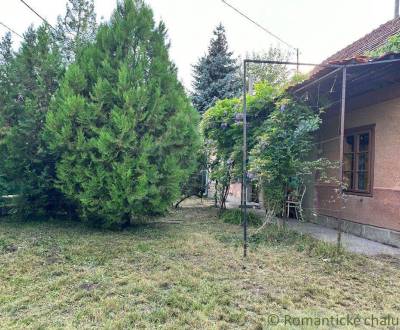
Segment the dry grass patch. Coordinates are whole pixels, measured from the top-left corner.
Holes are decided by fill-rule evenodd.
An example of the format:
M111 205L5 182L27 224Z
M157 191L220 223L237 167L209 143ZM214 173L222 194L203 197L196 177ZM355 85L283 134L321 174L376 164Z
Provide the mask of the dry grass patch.
M249 259L244 263L242 255L240 226L224 223L217 216L217 211L207 206L197 207L190 205L152 223L117 232L91 229L79 224L53 221L17 223L1 218L0 239L0 328L81 328L100 327L112 329L139 328L196 328L201 329L266 328L269 314L309 316L324 316L353 314L400 315L400 264L388 258L370 258L349 254L337 255L333 247L291 232L281 232L271 226L251 241Z

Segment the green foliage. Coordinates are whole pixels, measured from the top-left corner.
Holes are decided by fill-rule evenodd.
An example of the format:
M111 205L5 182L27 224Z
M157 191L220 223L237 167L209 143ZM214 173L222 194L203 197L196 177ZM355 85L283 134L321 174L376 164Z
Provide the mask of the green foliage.
M119 3L109 23L100 26L94 43L86 47L74 63L69 67L46 120L46 138L54 154L58 157L57 168L58 188L78 204L82 217L99 225L114 227L125 225L141 216L161 214L179 197L182 184L194 170L196 161L192 155L196 153L199 143L197 128L198 115L191 106L176 75L176 69L169 59L166 41L166 30L163 23L155 26L151 9L141 1L127 0Z
M283 205L286 191L292 177L299 179L311 174L314 169L322 169L328 161L322 159L312 160L310 153L313 148L313 133L319 128L321 121L319 114L314 112L307 106L290 98L282 98L276 105L257 136L257 142L252 149L250 153L250 163L251 169L261 181L267 208L278 212Z
M249 63L247 69L248 75L252 77L255 83L261 82L265 82L271 85L276 85L281 86L285 84L289 79L290 75L290 70L286 65L268 64L253 63ZM252 52L245 57L256 60L282 61L289 61L291 56L290 52L271 46L267 51L261 52Z
M206 154L202 148L198 152L196 159L196 164L193 171L189 176L187 180L182 182L180 190L181 192L181 197L179 201L175 205L176 208L186 199L190 197L195 196L202 198L206 192L208 182L207 181L207 159Z
M278 212L283 205L287 188L292 178L296 178L300 182L315 170L320 170L323 178L326 168L332 166L327 160L323 159L312 160L311 153L313 146L313 133L319 128L321 121L319 112L314 112L306 105L287 97L283 91L284 86L280 84L270 85L266 81L255 85L255 96L247 96L248 143L249 157L249 180L255 180L257 185L261 186L267 208ZM243 132L242 111L242 103L240 99L235 98L219 101L203 115L201 127L211 155L211 178L217 182L217 198L223 208L229 185L233 182L241 181L242 165L242 136ZM296 76L295 80L302 79Z
M195 107L200 113L204 113L208 109L213 106L219 100L236 97L240 94L241 86L239 72L236 59L233 58L233 53L229 51L224 28L221 23L214 31L214 37L211 41L207 54L199 59L198 63L194 67L193 77L194 77L192 100Z
M235 176L240 175L237 170L240 163L240 157L241 125L237 122L236 117L240 107L240 99L227 99L218 102L203 115L203 119L201 127L206 141L205 146L208 150L210 164L209 165L211 175L210 179L215 182L216 199L219 203L221 208L225 208L225 203L228 192L229 185Z
M225 210L221 213L220 218L226 223L241 225L242 223L242 210L240 209L228 209L226 210ZM262 224L262 218L257 214L251 211L247 212L247 220L249 225L252 226L258 226Z
M210 156L211 179L217 182L216 192L220 205L223 209L227 195L227 188L232 181L237 181L241 179L242 161L243 126L242 117L242 103L240 99L235 98L218 101L215 106L204 113L201 127ZM249 151L257 142L256 138L260 132L263 122L268 118L269 114L274 108L274 99L278 96L280 92L279 88L270 86L266 83L260 83L255 86L255 96L247 96L248 114L248 141Z
M290 86L294 86L303 82L304 81L309 78L309 74L304 73L300 72L295 72L286 83L283 88L284 90L290 87Z
M3 144L4 138L8 130L6 123L5 113L7 112L10 105L12 101L12 96L11 92L12 86L10 83L12 71L12 67L11 67L14 55L12 50L12 46L11 33L7 33L2 39L0 43L0 90L2 91L0 94L0 149ZM11 192L13 189L7 181L4 171L0 170L0 196ZM2 163L0 159L0 164Z
M314 257L335 263L340 262L351 256L342 249L338 249L337 245L318 240L309 235L305 235L295 231L285 226L279 226L275 224L270 224L265 227L265 229L250 237L249 242L257 246L261 245L278 246L294 246L298 252L306 252L309 257Z
M64 72L59 51L51 35L44 25L37 29L29 28L25 35L19 51L15 54L11 52L9 39L7 36L2 45L1 78L0 127L0 170L2 181L2 193L11 193L19 195L18 211L28 214L42 214L59 208L63 199L53 184L55 175L54 170L54 159L47 149L47 145L42 138L44 122L51 98L59 86L59 82Z
M391 52L396 53L400 52L400 34L396 34L398 35L391 36L383 46L369 54L369 55L373 56L378 57Z
M93 0L68 0L64 17L59 16L55 33L54 33L59 45L64 61L68 63L72 63L80 49L87 44L93 41L95 37L97 28L96 17Z

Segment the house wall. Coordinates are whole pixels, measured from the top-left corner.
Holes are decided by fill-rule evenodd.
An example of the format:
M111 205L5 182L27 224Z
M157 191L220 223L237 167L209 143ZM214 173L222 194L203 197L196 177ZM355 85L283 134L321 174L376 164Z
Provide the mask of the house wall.
M325 183L313 182L314 189L309 189L305 201L305 207L311 217L340 218L352 223L400 231L400 96L389 100L375 104L370 104L380 99L370 94L370 98L363 99L364 106L356 107L354 102L346 111L345 124L346 129L375 124L375 148L372 196L363 196L346 194L344 200L344 207L341 212L341 201L337 197L337 186L333 183ZM328 111L323 120L319 135L319 141L326 141L316 146L317 157L325 157L331 160L339 160L339 135L340 117L337 111ZM338 178L339 170L335 169L329 175Z
M227 200L228 202L236 204L240 204L241 202L241 190L242 184L239 182L235 183L232 183L230 186L228 195Z
M230 185L229 191L227 199L228 202L234 204L241 204L241 194L242 184L239 182L235 182ZM247 187L247 202L249 203L253 202L251 201L252 191L252 187L250 183L249 183Z

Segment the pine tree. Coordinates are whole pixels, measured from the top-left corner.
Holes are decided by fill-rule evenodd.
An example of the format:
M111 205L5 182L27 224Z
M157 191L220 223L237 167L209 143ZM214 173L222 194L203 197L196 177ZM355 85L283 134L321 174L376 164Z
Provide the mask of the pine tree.
M46 147L42 137L45 119L51 98L57 89L64 71L58 49L55 43L46 27L42 26L37 30L30 28L25 34L20 49L15 56L10 56L10 52L6 51L9 60L9 68L6 80L2 80L5 86L0 109L1 134L0 143L0 171L8 187L7 191L20 195L18 211L23 211L25 215L36 214L42 214L52 209L59 208L55 204L62 200L54 187L54 162Z
M237 60L233 58L233 53L229 51L224 27L220 24L214 31L214 37L211 41L207 54L199 59L198 63L194 67L194 76L192 100L195 107L200 113L204 113L206 110L215 105L216 101L228 98L232 98L238 96L240 92L241 86L237 63Z
M12 43L11 34L7 32L0 42L0 91L1 89L0 98L0 148L1 148L8 129L7 127L6 114L10 105L12 99L11 92L11 86L10 82L12 71L12 63L14 55L12 49ZM13 187L7 183L6 177L4 171L2 171L0 166L0 196L10 193L13 189ZM0 162L1 165L1 159Z
M0 43L0 66L6 65L6 64L10 62L13 56L12 48L12 44L11 33L7 32L2 39Z
M109 23L100 25L94 44L88 46L68 69L64 80L47 118L47 140L52 149L60 158L57 164L58 185L63 192L79 204L82 218L106 227L119 227L128 224L138 218L163 213L179 197L181 184L193 170L196 160L192 155L196 153L198 142L197 124L198 120L196 111L192 108L177 77L176 69L169 59L164 24L155 25L151 9L140 0L119 2Z
M97 28L95 9L93 0L68 0L64 17L59 16L55 35L58 41L64 60L68 63L73 62L78 51L85 45L90 42L94 41Z
M14 54L12 50L12 43L11 34L7 33L2 39L0 43L0 91L1 89L0 98L0 126L4 131L4 126L7 124L6 119L6 115L9 111L10 105L12 102L13 95L12 94L12 86L11 82L13 70L13 64Z

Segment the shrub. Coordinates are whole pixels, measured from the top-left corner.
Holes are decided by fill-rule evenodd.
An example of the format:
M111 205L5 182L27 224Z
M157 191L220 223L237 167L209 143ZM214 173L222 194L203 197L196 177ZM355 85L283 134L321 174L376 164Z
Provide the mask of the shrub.
M222 212L220 216L222 220L226 223L241 225L242 223L242 210L240 209L227 209ZM251 225L258 226L262 224L262 217L261 217L257 214L251 211L247 211L247 216L248 224Z
M151 9L140 0L126 0L119 3L109 23L100 26L94 43L82 51L75 63L69 67L46 121L46 138L52 150L58 157L56 169L58 185L62 192L78 203L82 218L106 227L117 227L128 224L141 216L161 214L179 197L182 184L194 170L195 162L194 156L199 143L197 129L198 115L191 106L177 77L175 65L169 60L165 25L155 26Z

